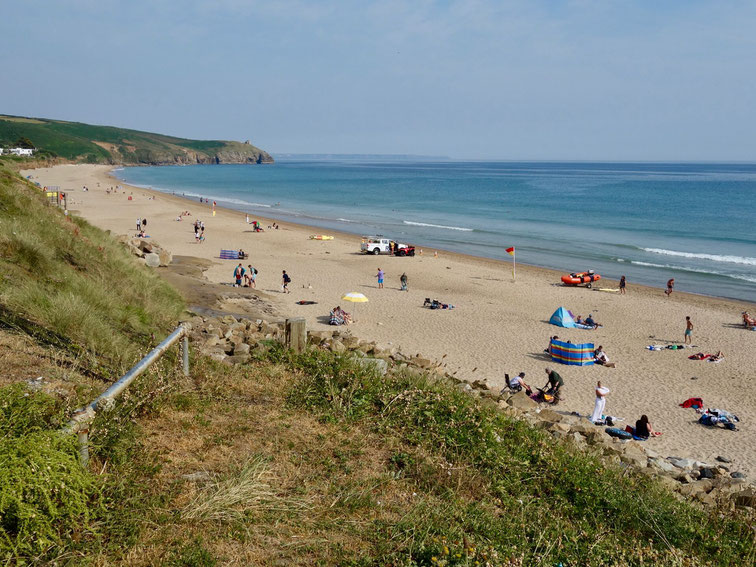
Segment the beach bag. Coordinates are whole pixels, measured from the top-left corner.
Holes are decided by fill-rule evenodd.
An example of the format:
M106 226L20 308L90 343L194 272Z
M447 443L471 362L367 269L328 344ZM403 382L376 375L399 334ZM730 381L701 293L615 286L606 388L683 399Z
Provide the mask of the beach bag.
M258 270L255 268L253 268L255 276L256 275L258 274Z
M615 427L606 427L605 432L609 435L621 439L632 439L633 435L629 432Z

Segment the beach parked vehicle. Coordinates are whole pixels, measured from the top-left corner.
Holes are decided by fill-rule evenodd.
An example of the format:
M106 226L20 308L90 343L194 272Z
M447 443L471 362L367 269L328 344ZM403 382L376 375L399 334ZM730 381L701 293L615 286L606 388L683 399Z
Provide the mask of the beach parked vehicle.
M561 280L565 286L576 286L584 284L587 288L591 288L593 282L601 279L601 275L595 274L594 270L590 270L586 272L571 273L567 275L562 275Z
M386 254L400 256L415 256L415 247L409 244L399 243L381 235L375 236L363 236L362 239L360 249L362 253L377 255L382 254Z

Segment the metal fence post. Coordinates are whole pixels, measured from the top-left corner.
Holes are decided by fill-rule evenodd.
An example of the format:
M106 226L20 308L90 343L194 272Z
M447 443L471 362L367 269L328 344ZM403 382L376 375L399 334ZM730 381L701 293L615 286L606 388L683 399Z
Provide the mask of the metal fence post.
M182 344L183 370L184 376L188 377L190 375L189 358L189 341L187 335L184 335Z

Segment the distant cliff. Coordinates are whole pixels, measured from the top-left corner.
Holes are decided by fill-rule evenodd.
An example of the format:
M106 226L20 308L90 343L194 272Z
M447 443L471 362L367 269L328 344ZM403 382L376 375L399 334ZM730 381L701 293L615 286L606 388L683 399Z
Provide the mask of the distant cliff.
M212 140L193 140L128 129L54 120L0 115L0 147L13 147L22 139L32 144L40 155L61 158L78 162L136 165L205 164L237 163L242 164L255 164L274 163L273 158L266 152L247 142Z

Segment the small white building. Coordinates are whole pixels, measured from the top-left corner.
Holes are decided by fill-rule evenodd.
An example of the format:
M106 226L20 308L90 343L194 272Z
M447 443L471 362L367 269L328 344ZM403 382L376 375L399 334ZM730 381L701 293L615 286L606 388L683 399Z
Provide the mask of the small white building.
M4 149L2 148L0 148L0 156L3 155Z
M34 151L33 149L25 148L11 148L10 150L10 154L20 156L32 156Z

